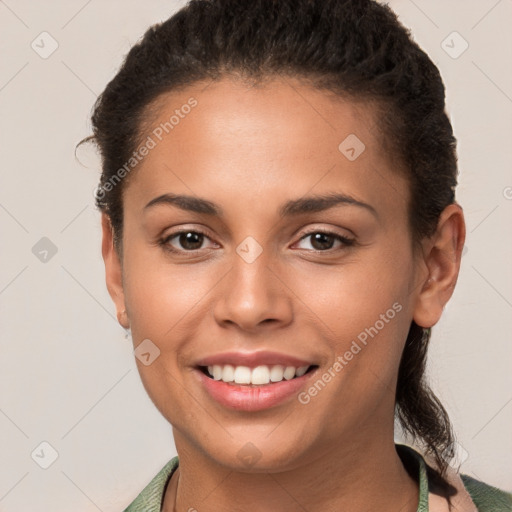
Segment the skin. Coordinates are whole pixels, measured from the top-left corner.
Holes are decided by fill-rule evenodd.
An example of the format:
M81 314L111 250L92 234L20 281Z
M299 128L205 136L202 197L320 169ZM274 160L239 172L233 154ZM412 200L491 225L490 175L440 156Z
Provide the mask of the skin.
M393 438L394 396L400 357L412 319L426 328L436 324L456 284L465 234L463 213L459 205L450 205L442 212L436 233L414 251L407 219L408 185L381 148L371 105L346 101L287 77L255 88L227 77L215 83L196 83L185 90L166 94L155 105L151 128L166 120L193 95L199 104L137 165L124 191L123 259L115 252L109 218L103 214L103 255L108 289L117 309L120 324L131 330L135 346L149 338L161 352L149 367L136 360L143 384L156 407L172 425L180 465L166 490L163 511L181 511L217 512L277 510L335 511L417 511L418 485L408 476L395 450ZM308 404L301 404L296 397L266 411L244 412L227 409L212 400L193 376L193 365L200 358L226 351L273 350L317 362L323 374L358 336L396 303L403 308ZM286 200L334 192L345 193L375 208L376 216L363 207L343 204L327 210L283 219L277 210ZM148 202L165 193L196 195L217 204L224 211L222 217L185 211L168 204L143 210ZM167 242L181 253L169 253L158 242L181 228L203 230L208 234L193 252L176 237ZM356 134L367 148L355 161L349 161L337 148L349 134ZM261 245L262 253L253 263L246 263L235 250L248 235ZM350 247L331 237L320 247L311 236L320 228L356 240ZM261 457L248 468L237 454L250 441Z

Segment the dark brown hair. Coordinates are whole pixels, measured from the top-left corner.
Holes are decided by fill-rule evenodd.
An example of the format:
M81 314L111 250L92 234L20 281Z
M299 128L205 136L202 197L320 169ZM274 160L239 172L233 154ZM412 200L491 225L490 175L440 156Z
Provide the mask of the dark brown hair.
M230 75L261 82L274 77L292 77L307 81L315 87L357 101L369 102L378 105L374 129L399 172L404 172L410 186L409 223L414 244L434 233L442 209L455 201L454 192L457 181L456 139L445 111L445 91L438 69L416 43L388 6L369 0L193 0L166 21L149 28L142 39L130 50L121 68L99 97L92 116L93 140L101 151L103 169L96 199L97 207L109 216L113 229L116 248L122 257L123 204L121 194L130 175L123 171L123 181L113 187L113 181L139 145L150 107L164 93L184 88L200 80L217 80ZM440 482L453 455L454 438L447 413L425 381L425 368L430 329L424 329L412 322L401 360L396 393L396 415L404 431L421 444L424 452L433 456L441 469Z

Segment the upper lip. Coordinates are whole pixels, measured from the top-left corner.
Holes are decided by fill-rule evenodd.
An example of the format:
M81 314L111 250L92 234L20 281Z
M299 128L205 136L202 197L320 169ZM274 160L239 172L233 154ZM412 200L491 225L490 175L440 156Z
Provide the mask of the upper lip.
M258 351L256 352L225 352L206 357L197 362L197 366L204 366L223 365L230 364L234 366L245 366L253 368L262 365L272 366L273 365L292 366L297 368L314 365L313 362L304 360L291 355L269 351Z

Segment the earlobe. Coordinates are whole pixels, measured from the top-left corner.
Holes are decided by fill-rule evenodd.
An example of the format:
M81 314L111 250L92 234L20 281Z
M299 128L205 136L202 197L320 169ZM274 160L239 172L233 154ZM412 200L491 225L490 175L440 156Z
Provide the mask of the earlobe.
M101 217L102 231L102 255L105 265L106 281L107 289L115 305L117 312L117 318L120 325L126 329L130 328L126 312L121 263L117 252L114 246L113 231L110 219L107 214L102 213Z
M424 244L425 250L423 257L428 273L421 284L415 305L413 319L421 327L431 327L439 321L444 307L452 295L456 284L460 268L460 264L465 238L465 224L462 209L459 205L454 203L447 206L440 215L436 231Z

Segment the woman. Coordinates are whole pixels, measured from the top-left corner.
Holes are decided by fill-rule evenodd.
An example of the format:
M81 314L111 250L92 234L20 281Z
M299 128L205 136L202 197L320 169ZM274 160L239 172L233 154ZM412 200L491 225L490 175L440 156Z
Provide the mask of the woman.
M456 140L444 109L444 87L437 68L412 40L389 7L370 0L194 0L164 23L150 28L97 101L92 118L95 139L102 154L103 171L96 197L101 210L107 285L122 326L131 330L141 379L155 406L172 425L177 452L126 511L341 511L512 511L512 496L450 469L455 444L447 414L426 383L424 373L430 330L438 321L456 283L465 236L464 212L456 202ZM394 418L419 449L394 443Z

